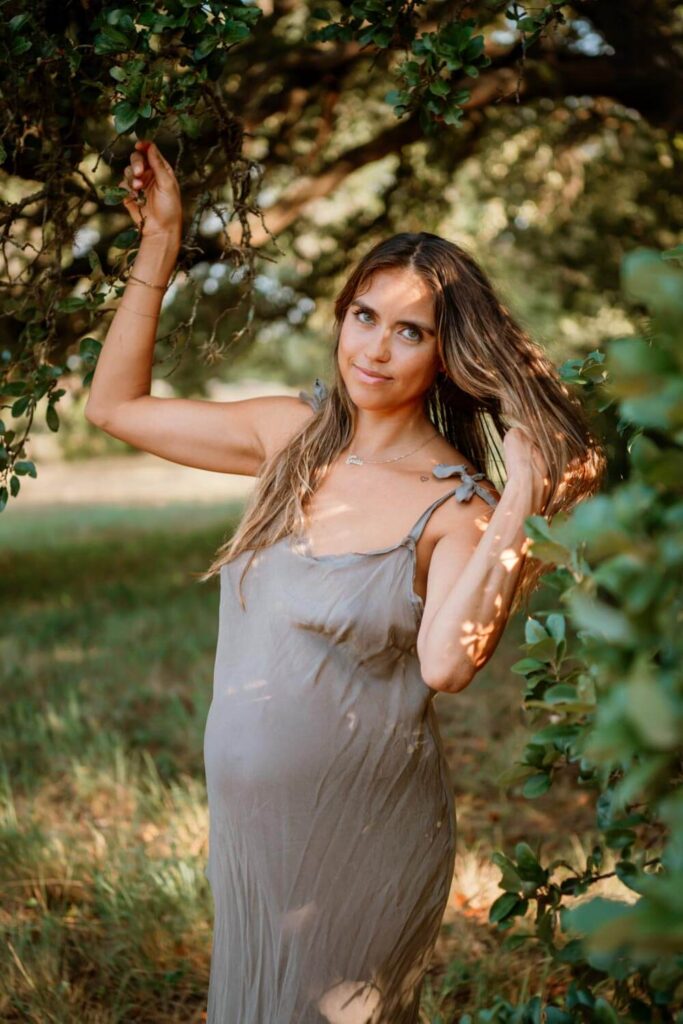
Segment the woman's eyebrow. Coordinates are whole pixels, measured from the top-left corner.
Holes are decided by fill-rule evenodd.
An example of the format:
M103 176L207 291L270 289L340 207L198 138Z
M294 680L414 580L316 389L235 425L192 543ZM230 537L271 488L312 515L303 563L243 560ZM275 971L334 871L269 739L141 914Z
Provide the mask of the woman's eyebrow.
M396 321L411 327L415 327L420 329L434 337L436 331L428 325L421 322L402 319L404 320ZM357 300L353 300L352 305L357 306L364 311L376 316L377 312L373 308L366 304Z

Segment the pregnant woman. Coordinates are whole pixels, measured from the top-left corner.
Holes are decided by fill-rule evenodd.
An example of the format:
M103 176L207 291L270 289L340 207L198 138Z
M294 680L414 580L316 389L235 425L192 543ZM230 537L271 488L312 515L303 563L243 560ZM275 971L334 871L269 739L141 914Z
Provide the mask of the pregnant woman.
M208 870L215 910L207 1024L416 1024L420 994L448 896L455 856L455 809L433 703L435 693L455 694L471 683L497 645L509 616L538 575L523 528L526 516L566 510L597 489L604 460L578 406L545 356L501 305L483 271L460 247L431 233L402 233L379 243L356 264L337 297L329 387L316 379L312 392L227 402L157 398L149 395L156 319L178 253L182 220L179 188L172 169L154 144L138 141L124 173L125 206L142 232L142 243L99 358L87 410L88 419L116 437L177 463L258 478L240 525L200 578L220 577L218 645L204 750L210 817ZM501 449L506 469L502 495L485 474Z

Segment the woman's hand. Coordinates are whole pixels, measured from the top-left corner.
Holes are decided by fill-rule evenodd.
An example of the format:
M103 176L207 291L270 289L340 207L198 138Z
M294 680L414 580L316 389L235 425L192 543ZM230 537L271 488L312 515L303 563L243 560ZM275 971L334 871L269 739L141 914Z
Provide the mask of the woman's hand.
M505 434L503 441L504 459L508 478L515 477L525 477L531 481L539 513L544 510L551 491L551 485L548 467L540 449L532 439L524 426L520 424L511 427Z
M182 207L179 185L171 166L153 142L138 140L124 171L124 177L118 186L129 190L130 195L122 200L136 227L142 226L143 238L156 236L181 238L182 230Z

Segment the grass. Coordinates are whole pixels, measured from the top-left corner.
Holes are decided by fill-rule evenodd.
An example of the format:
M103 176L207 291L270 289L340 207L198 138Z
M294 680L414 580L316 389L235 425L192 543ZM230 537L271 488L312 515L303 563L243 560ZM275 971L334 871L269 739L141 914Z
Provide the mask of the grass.
M205 1019L213 906L205 873L208 829L202 753L203 729L210 698L218 612L218 581L199 584L189 574L203 570L239 515L239 507L178 505L161 508L90 507L25 510L0 517L0 591L2 598L0 753L0 918L5 939L0 950L0 1019L6 1022L191 1024ZM592 808L561 788L531 803L500 787L497 777L520 752L526 735L520 681L508 668L519 656L522 628L512 621L496 654L471 687L456 697L440 694L436 699L455 792L458 821L456 871L434 963L424 989L423 1020L440 1024L491 1005L498 994L513 1001L564 986L534 946L510 952L487 920L489 905L501 893L490 853L524 838L549 856L584 857L582 834L592 825Z

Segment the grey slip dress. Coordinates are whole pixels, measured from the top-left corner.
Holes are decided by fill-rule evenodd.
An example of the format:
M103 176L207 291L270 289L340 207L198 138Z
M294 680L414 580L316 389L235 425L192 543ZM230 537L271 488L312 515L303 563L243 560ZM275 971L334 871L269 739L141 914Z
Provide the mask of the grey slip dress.
M432 697L437 693L422 680L415 641L425 604L413 590L416 544L432 511L452 496L463 502L477 492L491 505L497 501L463 466L439 465L432 470L438 478L459 474L462 482L432 502L400 543L372 551L315 556L306 540L291 534L256 553L243 582L246 611L239 602L238 581L250 550L221 567L218 635L211 703L205 727L204 752L209 811L209 852L206 870L215 906L206 1024L417 1024L421 991L447 901L455 859L455 806ZM326 394L316 378L317 393L299 395L316 407Z

